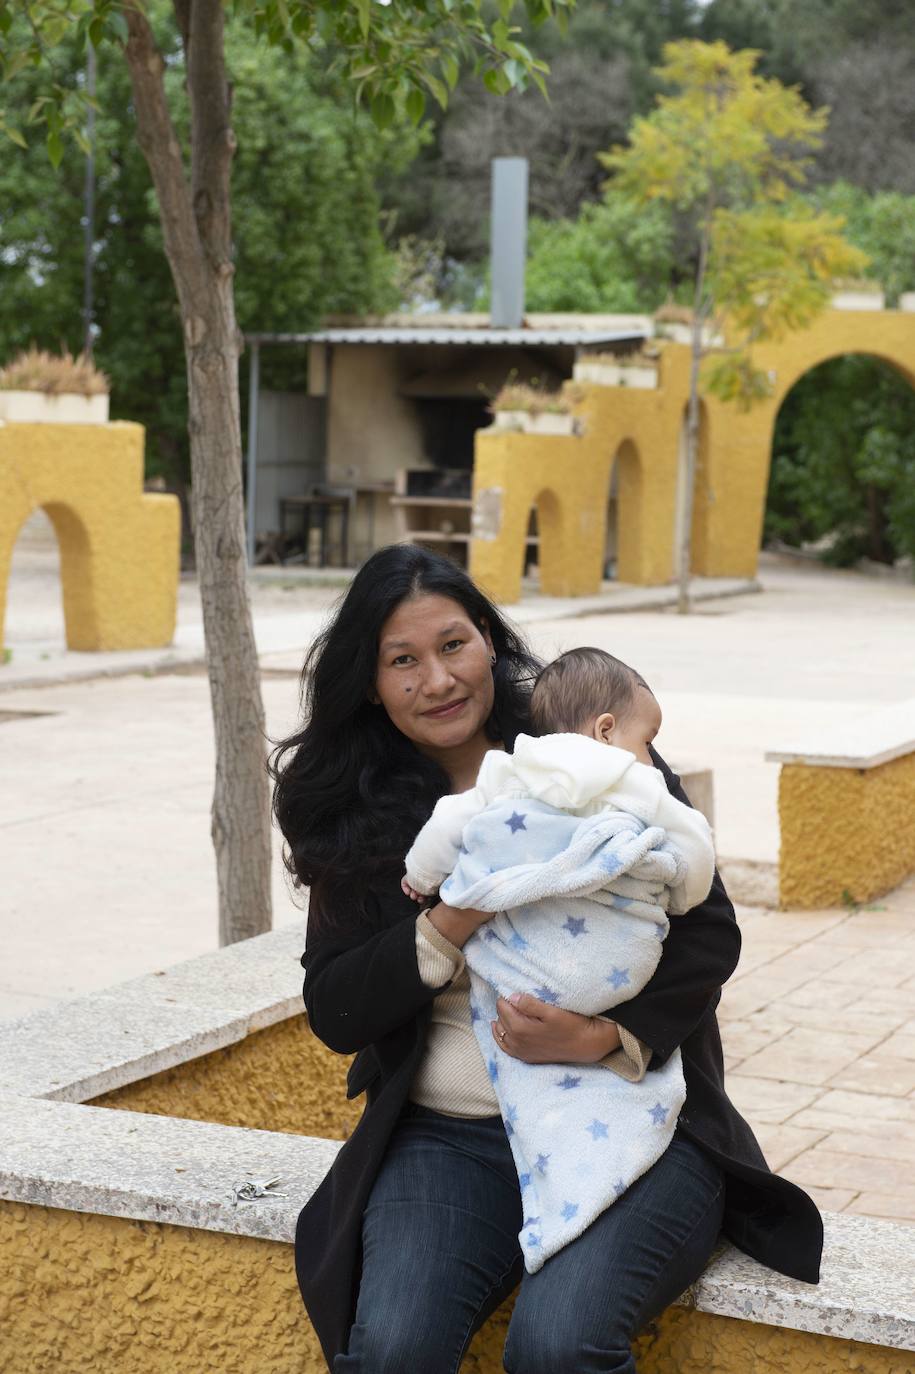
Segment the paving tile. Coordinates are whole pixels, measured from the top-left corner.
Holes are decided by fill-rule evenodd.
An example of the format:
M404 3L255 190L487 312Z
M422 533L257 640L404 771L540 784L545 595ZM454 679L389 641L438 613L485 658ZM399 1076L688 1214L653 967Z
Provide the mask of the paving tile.
M915 1060L915 1033L906 1033L898 1030L880 1045L881 1050L888 1055L904 1059Z
M746 977L755 970L768 964L790 951L793 947L786 943L774 943L745 936L742 946L739 963L729 982L732 983L738 979Z
M915 1133L909 1123L883 1121L877 1122L864 1120L861 1129L829 1132L825 1140L825 1147L844 1154L867 1155L876 1161L895 1160L907 1161L910 1166L915 1165ZM792 1124L781 1129L806 1129Z
M822 1211L839 1212L851 1209L850 1204L860 1195L856 1190L846 1189L827 1188L809 1184L804 1184L805 1190Z
M860 985L853 983L842 984L834 981L826 981L816 977L803 984L786 990L784 997L786 1003L800 1006L823 1007L832 1010L842 1009L861 1000L861 990ZM882 1013L887 1009L881 997L879 1009Z
M822 1090L813 1086L749 1076L738 1071L729 1075L726 1081L726 1088L730 1098L755 1129L757 1125L783 1122L803 1111L811 1109L823 1095Z
M889 1056L879 1048L867 1054L845 1068L835 1072L828 1082L828 1087L850 1089L854 1091L902 1097L906 1097L915 1090L915 1061Z
M826 932L834 931L848 919L848 914L844 909L808 912L798 911L778 911L765 913L762 919L765 931L764 938L793 945L822 936Z
M822 977L831 969L848 961L849 953L846 948L831 946L820 941L812 941L792 948L766 965L765 976L798 987L817 976ZM855 983L857 975L846 980ZM859 996L862 989L859 983Z
M875 1043L875 1038L843 1031L830 1032L801 1027L795 1027L773 1045L745 1059L742 1065L744 1072L756 1076L781 1079L815 1085L824 1084L844 1069L860 1060Z
M866 1120L872 1133L876 1122L901 1122L915 1132L915 1097L897 1097L868 1092L855 1092L836 1089L831 1089L819 1095L815 1101L800 1108L790 1119L792 1124L815 1128L822 1127L838 1131L854 1131Z
M766 978L758 973L751 978L740 980L735 984L726 983L718 1015L725 1020L743 1020L751 1014L777 1002L779 998L791 990L792 985Z
M886 947L859 949L852 951L844 950L845 957L832 968L824 970L820 975L828 982L858 984L859 989L875 989L876 1001L884 989L898 987L911 974L911 964L906 960L900 959L899 951L890 946Z
M843 1026L853 1033L872 1035L879 1039L888 1038L896 1031L903 1031L907 1023L902 1020L900 1012L864 1011L858 1010L851 1016L846 1017L844 1007L798 1005L791 995L748 1017L745 1024L755 1028L757 1024L767 1022L785 1028L791 1025L803 1026L823 1030L837 1030L837 1014L844 1017Z
M915 1194L901 1195L897 1193L880 1193L861 1191L843 1210L858 1214L915 1224Z
M892 988L883 988L860 996L850 1005L853 1010L867 1010L878 1009L882 1011L897 1012L909 1019L915 1017L915 985L907 988L903 986Z
M830 929L829 938L834 945L845 945L863 948L869 946L886 947L914 933L915 913L911 914L887 910L880 911L862 911L850 915L840 924Z
M804 1152L795 1158L780 1172L801 1186L812 1185L866 1191L881 1189L889 1193L899 1193L907 1204L915 1201L915 1188L911 1186L912 1174L911 1165L904 1161L892 1159L877 1159L828 1149L826 1141Z
M826 1131L781 1124L761 1124L753 1128L771 1169L778 1172L799 1155L815 1146L827 1135Z
M774 1043L791 1028L788 1023L782 1022L775 1028L764 1025L764 1018L760 1018L759 1024L750 1025L747 1021L731 1020L724 1022L721 1028L723 1045L726 1055L743 1059L761 1050Z

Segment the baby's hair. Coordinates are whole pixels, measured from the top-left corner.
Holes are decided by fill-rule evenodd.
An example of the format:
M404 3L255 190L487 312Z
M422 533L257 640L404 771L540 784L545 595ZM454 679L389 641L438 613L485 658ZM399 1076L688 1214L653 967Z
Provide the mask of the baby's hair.
M632 707L638 686L649 686L635 670L603 650L591 647L581 647L566 652L545 667L537 678L531 695L529 711L532 729L536 735L556 733L577 733L603 713L610 711L620 720L624 719Z

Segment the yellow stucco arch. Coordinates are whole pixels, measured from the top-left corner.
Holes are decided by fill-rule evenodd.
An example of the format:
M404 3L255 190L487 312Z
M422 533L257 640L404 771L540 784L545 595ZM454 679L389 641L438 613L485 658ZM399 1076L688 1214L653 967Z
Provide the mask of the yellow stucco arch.
M635 440L627 437L622 440L614 455L609 480L611 485L616 478L616 552L617 576L620 581L638 580L641 545L640 533L645 517L646 487L642 458Z
M67 643L70 649L93 651L163 646L171 641L175 627L180 550L180 508L176 497L142 492L144 430L138 424L115 422L101 425L34 423L0 423L0 643L5 617L7 587L14 544L24 522L35 509L44 509L53 523L60 547L62 589Z
M627 533L625 550L619 548L618 580L647 586L668 583L675 574L676 522L684 414L689 388L690 349L686 343L659 341L657 386L648 388L576 380L569 400L585 431L579 436L553 436L483 430L477 433L474 484L475 514L470 568L499 600L514 601L520 597L521 540L515 506L542 486L563 493L563 532L555 537L564 550L558 595L588 595L599 590L602 571L597 528L605 518L608 483L614 459L628 439L638 454L638 465L620 464L618 497L620 529ZM775 419L786 394L803 375L824 361L851 354L866 354L887 362L915 386L915 312L829 309L810 328L755 348L754 361L773 378L773 394L747 412L705 395L692 529L692 571L700 576L754 577L761 540Z
M474 475L475 508L470 560L472 576L502 601L520 600L524 549L531 506L538 508L539 555L541 591L550 596L581 596L600 583L603 560L607 491L612 453L600 450L589 436L533 434L493 429L478 431Z

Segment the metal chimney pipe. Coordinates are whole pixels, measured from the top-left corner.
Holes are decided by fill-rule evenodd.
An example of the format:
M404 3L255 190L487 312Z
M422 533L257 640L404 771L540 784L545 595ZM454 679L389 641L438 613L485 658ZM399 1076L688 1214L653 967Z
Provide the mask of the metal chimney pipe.
M518 328L523 324L524 306L528 186L528 161L523 158L495 158L492 162L491 221L491 327Z

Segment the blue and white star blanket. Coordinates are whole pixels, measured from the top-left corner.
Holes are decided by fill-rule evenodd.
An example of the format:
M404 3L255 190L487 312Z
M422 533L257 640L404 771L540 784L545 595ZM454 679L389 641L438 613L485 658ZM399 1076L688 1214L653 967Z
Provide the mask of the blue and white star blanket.
M520 1241L529 1273L579 1234L663 1154L670 1142L686 1094L679 1051L636 1084L601 1066L528 1065L500 1051L492 1037L489 1023L497 1018L496 997L521 992L572 1011L594 1015L626 1001L640 991L656 969L668 927L666 911L669 888L682 879L683 861L659 827L647 827L629 813L607 811L582 819L537 800L495 801L467 824L457 865L440 890L441 899L453 906L495 912L463 947L471 979L471 1011L474 1027L498 1100L518 1172L525 1211Z

